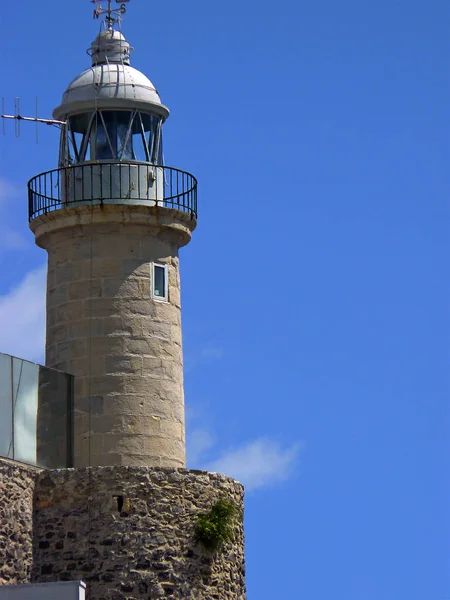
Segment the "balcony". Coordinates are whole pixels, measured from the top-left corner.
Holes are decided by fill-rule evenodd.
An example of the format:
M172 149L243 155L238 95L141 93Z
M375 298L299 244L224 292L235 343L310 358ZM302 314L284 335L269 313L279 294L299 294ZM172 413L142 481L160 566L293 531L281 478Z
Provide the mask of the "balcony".
M0 457L22 462L45 468L63 468L72 466L72 452L73 376L5 354L0 353L0 408L2 416L0 420Z
M28 182L29 214L30 221L40 216L59 209L85 205L126 204L142 205L157 208L170 208L186 213L196 220L197 216L197 179L189 173L170 167L147 163L119 162L88 162L57 169L37 175Z

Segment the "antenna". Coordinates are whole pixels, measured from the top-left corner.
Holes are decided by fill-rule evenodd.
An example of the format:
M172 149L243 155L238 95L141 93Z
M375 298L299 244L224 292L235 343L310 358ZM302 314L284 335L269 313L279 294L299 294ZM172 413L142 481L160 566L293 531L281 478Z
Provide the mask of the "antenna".
M66 125L66 122L52 119L48 119L38 118L38 99L36 96L36 117L28 117L20 115L20 98L16 97L14 100L14 114L12 115L5 114L5 101L3 96L2 101L2 113L0 114L3 124L3 135L6 135L5 120L14 120L15 124L15 135L18 139L20 136L20 129L21 121L36 122L36 141L38 144L38 125L41 123L49 125L53 125L59 127Z
M102 14L105 14L105 21L107 24L108 29L112 29L115 23L119 23L122 19L122 15L126 13L126 3L130 2L130 0L115 0L117 4L121 4L118 8L114 9L112 7L112 0L107 0L107 8L104 8L101 3L96 0L90 0L95 6L93 15L94 19L98 19Z

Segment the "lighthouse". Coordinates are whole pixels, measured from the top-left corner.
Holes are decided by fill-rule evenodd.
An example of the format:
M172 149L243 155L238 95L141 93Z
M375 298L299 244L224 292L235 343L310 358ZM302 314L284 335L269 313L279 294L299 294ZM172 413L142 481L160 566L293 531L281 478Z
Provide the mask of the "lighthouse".
M46 365L75 375L74 414L75 421L74 466L114 465L185 466L185 438L180 290L179 250L189 242L197 221L197 181L192 174L164 165L163 126L170 113L149 78L130 65L131 46L110 19L88 49L92 64L70 83L52 116L64 124L61 131L58 169L38 175L29 182L30 225L37 244L48 252L46 355Z
M169 112L149 79L130 65L132 48L120 30L117 16L125 10L125 3L114 11L109 0L107 10L97 3L94 15L106 17L89 50L91 64L69 84L52 116L61 129L57 168L37 175L28 182L29 223L37 245L47 252L46 366L36 382L36 431L37 459L27 465L0 455L0 508L5 517L0 523L0 556L8 556L8 563L0 567L0 596L4 585L33 583L44 594L53 583L59 591L74 586L86 600L152 600L162 598L202 600L245 600L245 575L242 484L223 474L186 469L179 252L188 244L197 223L197 180L188 171L166 165L162 134ZM66 382L64 395L52 381ZM66 436L66 454L59 451ZM20 536L12 535L20 524Z

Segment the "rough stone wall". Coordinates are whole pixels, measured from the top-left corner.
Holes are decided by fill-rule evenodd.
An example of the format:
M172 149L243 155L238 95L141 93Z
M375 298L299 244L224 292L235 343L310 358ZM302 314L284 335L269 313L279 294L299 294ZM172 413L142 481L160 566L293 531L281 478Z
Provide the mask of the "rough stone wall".
M37 472L34 468L20 465L11 461L0 459L0 585L5 585L25 583L29 581L32 564L32 525L34 480Z
M133 467L95 467L91 469L68 469L42 473L37 477L34 522L34 558L33 581L38 582L83 579L88 585L87 600L150 600L161 598L204 600L245 600L243 527L242 523L243 487L236 481L218 474L180 469ZM234 540L215 553L206 550L194 537L197 516L206 512L223 495L237 504L240 516L234 525Z
M88 207L79 207L78 212L61 210L39 218L31 224L35 229L37 243L48 250L46 365L75 375L75 430L74 465L142 465L184 467L185 463L185 435L180 290L178 249L186 242L177 229L145 224L152 215L139 213L139 207L126 208L117 204L89 214ZM152 262L164 263L168 269L168 303L152 298Z

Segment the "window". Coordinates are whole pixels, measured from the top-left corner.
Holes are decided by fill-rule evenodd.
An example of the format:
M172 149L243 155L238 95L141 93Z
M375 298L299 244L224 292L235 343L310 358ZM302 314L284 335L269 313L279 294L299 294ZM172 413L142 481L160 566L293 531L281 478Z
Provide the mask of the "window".
M167 265L159 264L153 264L152 275L152 294L153 298L163 301L168 301L167 269Z

